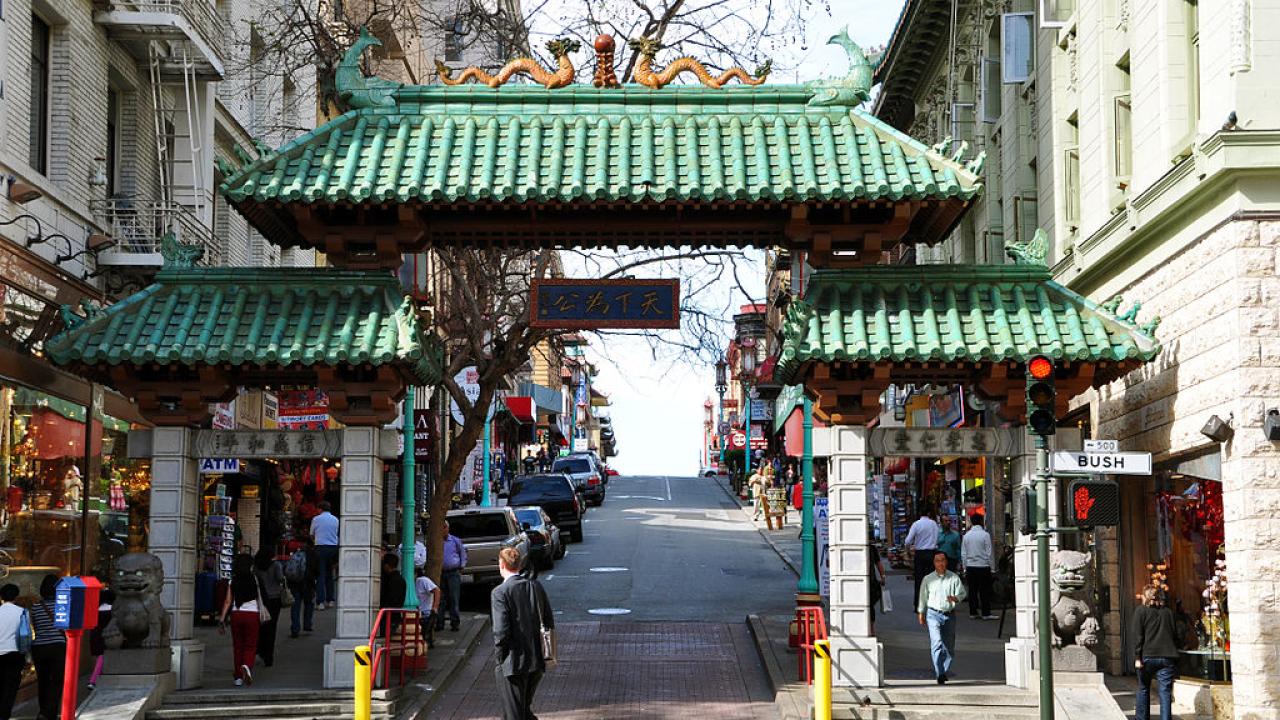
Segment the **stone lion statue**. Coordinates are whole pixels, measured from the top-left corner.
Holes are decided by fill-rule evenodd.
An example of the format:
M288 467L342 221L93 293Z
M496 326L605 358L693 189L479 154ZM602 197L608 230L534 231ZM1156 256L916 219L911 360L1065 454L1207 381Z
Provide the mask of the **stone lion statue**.
M112 618L103 631L104 644L107 649L135 648L158 648L170 646L170 619L159 601L164 575L161 559L149 553L128 553L119 558L111 584L116 596L112 611Z
M1089 554L1076 551L1057 551L1052 557L1050 612L1052 621L1052 644L1054 648L1076 645L1088 648L1098 645L1101 628L1087 600L1085 591L1090 558Z

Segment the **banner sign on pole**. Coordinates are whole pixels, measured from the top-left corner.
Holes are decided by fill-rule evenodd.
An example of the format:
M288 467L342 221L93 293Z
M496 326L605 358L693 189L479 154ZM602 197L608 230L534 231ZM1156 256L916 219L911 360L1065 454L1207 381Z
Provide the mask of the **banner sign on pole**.
M819 581L819 589L821 597L829 599L830 591L829 542L829 497L814 497L814 523Z
M554 278L533 280L531 288L531 327L565 329L636 328L679 329L679 279L623 279L611 280Z

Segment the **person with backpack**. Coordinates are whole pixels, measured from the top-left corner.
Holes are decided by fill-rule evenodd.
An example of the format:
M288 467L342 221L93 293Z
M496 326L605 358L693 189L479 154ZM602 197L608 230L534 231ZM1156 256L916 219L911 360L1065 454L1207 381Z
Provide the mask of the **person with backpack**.
M18 585L9 583L0 588L0 720L8 720L12 713L32 639L32 634L29 616L26 610L16 603L19 593Z
M285 582L283 571L270 548L264 547L257 552L254 560L255 566L254 570L270 619L260 624L257 654L263 659L265 667L272 667L274 663L275 641L278 621L282 608L282 599Z
M101 592L98 613L98 623L90 633L90 651L92 656L97 658L87 686L91 690L95 689L98 680L102 674L104 667L105 640L103 636L103 630L111 620L112 608L114 601L114 592L108 588L104 588Z
M307 537L303 546L294 552L285 565L284 574L285 580L294 598L291 610L290 638L297 638L300 631L312 633L315 602L316 580L319 573L319 561L313 538Z
M66 639L64 631L56 627L54 620L55 594L59 579L56 575L48 574L43 577L40 588L40 598L32 607L30 616L33 624L34 638L32 642L31 653L37 676L39 715L40 720L55 720L60 714L66 650Z

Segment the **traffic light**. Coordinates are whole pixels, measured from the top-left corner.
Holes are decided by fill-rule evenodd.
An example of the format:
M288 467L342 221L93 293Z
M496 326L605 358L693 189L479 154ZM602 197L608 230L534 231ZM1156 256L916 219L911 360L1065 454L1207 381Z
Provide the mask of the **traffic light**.
M1067 510L1073 524L1078 527L1098 527L1119 525L1120 516L1120 498L1118 484L1112 481L1096 479L1075 479L1068 484Z
M1036 528L1036 519L1037 515L1036 494L1034 487L1030 486L1020 486L1015 489L1014 515L1020 533L1025 536L1034 535Z
M1027 364L1026 396L1027 414L1027 424L1033 434L1047 436L1055 434L1056 425L1055 406L1056 391L1054 384L1055 369L1052 360L1043 356L1034 356Z

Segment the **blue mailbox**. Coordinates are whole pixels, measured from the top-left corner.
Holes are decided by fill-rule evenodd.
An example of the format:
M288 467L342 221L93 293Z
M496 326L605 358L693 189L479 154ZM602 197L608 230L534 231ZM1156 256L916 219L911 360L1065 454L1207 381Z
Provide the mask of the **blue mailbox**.
M86 630L95 628L98 623L98 612L101 584L97 578L90 576L85 577L69 576L61 579L56 589L54 613L54 623L57 628L65 630Z

